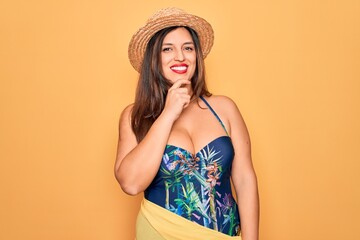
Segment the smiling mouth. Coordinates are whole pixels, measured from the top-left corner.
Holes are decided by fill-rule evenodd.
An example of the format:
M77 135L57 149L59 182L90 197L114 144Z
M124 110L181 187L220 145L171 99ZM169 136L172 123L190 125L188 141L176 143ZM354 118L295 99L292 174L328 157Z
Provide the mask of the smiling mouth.
M181 74L186 73L188 68L188 66L186 65L176 65L178 66L174 66L170 67L171 70L176 73Z

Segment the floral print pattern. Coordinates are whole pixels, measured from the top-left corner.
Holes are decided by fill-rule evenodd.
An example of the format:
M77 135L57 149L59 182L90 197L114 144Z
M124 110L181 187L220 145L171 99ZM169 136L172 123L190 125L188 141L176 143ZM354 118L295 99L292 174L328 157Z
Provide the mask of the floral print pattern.
M189 220L223 233L233 236L238 234L240 221L237 205L232 195L230 181L231 164L234 155L231 140L227 135L216 139L211 142L197 153L193 154L186 150L172 145L167 145L165 149L159 171L153 182L145 192L145 197L149 200Z

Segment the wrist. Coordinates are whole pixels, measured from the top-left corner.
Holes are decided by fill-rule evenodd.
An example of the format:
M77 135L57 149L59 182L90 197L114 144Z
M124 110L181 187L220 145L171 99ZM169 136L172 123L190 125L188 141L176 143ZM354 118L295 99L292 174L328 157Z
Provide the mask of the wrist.
M164 109L160 115L159 114L158 120L166 124L170 124L172 127L172 125L175 121L177 118L177 117L172 115L172 114L165 110Z

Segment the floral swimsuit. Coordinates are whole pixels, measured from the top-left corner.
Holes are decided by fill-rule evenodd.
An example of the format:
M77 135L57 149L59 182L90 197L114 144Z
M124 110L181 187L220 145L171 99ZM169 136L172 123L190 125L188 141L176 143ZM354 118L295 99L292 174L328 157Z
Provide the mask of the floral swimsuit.
M231 189L230 179L232 163L234 156L234 149L230 138L221 120L206 100L202 97L200 97L218 120L226 132L226 136L221 136L213 140L194 155L185 149L172 145L166 145L159 170L153 181L145 191L145 198L150 201L174 213L199 224L231 236L235 236L239 234L240 219L237 205L233 197Z

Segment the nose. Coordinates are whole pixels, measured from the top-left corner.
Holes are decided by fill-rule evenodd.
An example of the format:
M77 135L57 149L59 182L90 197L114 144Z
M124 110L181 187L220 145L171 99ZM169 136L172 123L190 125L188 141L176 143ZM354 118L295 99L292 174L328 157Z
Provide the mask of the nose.
M182 50L177 50L175 54L174 60L179 61L184 61L184 57L185 58Z

